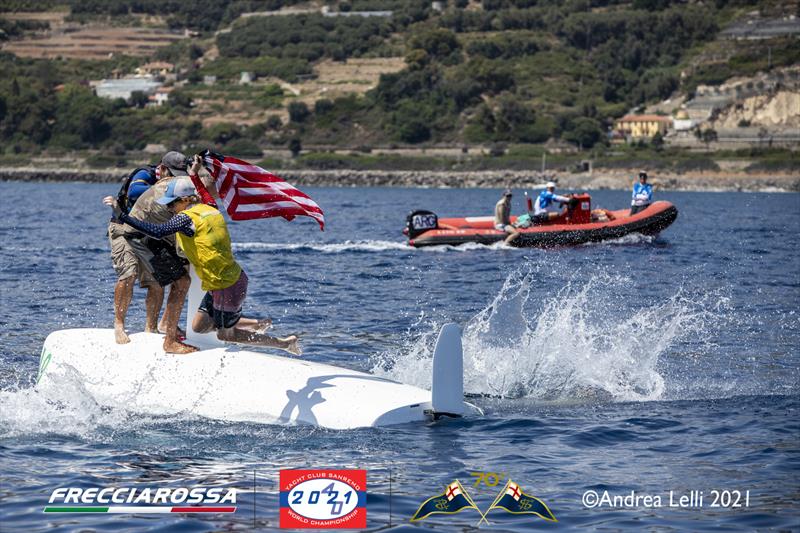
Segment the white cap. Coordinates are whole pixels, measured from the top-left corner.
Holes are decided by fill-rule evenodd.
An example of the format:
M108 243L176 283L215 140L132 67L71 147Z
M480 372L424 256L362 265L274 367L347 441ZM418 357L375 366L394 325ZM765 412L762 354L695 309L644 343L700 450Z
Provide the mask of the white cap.
M552 181L550 181L546 183L546 188L556 188L556 183Z

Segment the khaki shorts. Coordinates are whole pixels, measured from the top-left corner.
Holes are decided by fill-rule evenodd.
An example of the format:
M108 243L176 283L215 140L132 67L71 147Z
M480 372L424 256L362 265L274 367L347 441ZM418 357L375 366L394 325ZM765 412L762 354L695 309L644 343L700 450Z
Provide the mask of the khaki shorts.
M111 222L108 227L108 233L111 250L111 255L112 263L119 280L127 279L132 276L138 276L139 282L141 287L148 287L153 284L158 284L145 264L140 258L141 251L136 249L130 240L124 237L123 225Z
M516 231L515 227L511 225L495 224L495 229L499 231L504 231L508 233L512 233Z

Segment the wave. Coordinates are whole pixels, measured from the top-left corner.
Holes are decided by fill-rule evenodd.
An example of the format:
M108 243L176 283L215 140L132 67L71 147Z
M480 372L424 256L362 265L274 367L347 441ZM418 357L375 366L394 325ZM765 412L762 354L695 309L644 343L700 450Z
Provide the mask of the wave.
M677 289L672 296L650 305L629 301L631 279L623 275L574 273L559 289L546 293L544 269L554 266L526 264L508 277L489 303L465 323L463 334L465 387L466 393L512 399L522 406L527 401L642 401L715 396L714 388L725 397L742 393L738 384L729 379L707 378L708 361L702 357L702 339L714 338L713 331L724 319L725 299L712 291ZM77 376L68 375L54 383L46 380L35 387L0 390L0 437L43 434L73 435L94 440L112 438L115 433L164 423L171 424L198 420L188 412L170 417L145 416L128 411L124 402L111 406L98 404ZM441 324L423 316L409 330L424 330L423 334L394 349L374 355L371 362L373 374L430 389L433 349ZM674 359L672 368L664 362ZM786 326L796 325L794 318ZM696 344L687 351L687 343Z
M465 391L470 394L543 400L604 399L615 401L643 401L665 399L666 384L659 360L669 350L687 338L704 334L710 321L715 320L715 306L724 305L724 300L715 295L686 294L680 289L670 298L653 305L636 309L622 301L626 293L622 289L631 281L623 276L595 274L582 281L580 275L549 296L541 299L541 283L538 273L530 270L512 273L493 300L466 323L463 334ZM430 389L432 353L440 324L432 324L430 330L398 351L379 354L373 358L373 373Z
M57 434L84 437L93 435L99 426L124 427L128 417L124 410L113 410L100 406L85 388L80 377L68 375L61 381L43 383L36 387L0 391L0 436L7 437L36 434Z
M637 233L631 233L615 239L610 239L598 242L591 242L582 244L581 246L590 246L626 245L649 244L657 242L658 236L650 236Z
M276 253L295 252L315 252L328 254L352 252L367 252L402 251L410 253L422 253L465 252L477 250L491 250L503 248L514 249L501 243L486 245L475 243L468 243L457 246L446 245L417 248L412 247L403 242L379 240L348 240L340 243L318 243L314 242L300 243L271 243L253 242L233 243L232 246L235 251Z

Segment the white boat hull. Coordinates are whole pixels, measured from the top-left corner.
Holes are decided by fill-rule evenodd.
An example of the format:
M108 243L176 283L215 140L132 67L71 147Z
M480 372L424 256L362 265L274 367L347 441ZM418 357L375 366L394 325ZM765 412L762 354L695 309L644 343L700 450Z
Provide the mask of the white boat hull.
M129 344L117 345L112 329L74 329L53 332L45 340L37 384L76 376L100 405L124 408L131 411L159 415L185 414L222 420L263 423L297 423L339 429L389 425L430 420L434 416L430 391L360 372L301 359L254 352L235 345L213 348L187 355L166 354L162 348L163 336L149 333L134 333ZM463 409L454 413L452 398L448 404L448 415L477 412L474 407L460 400L455 403ZM458 365L461 358L459 337Z

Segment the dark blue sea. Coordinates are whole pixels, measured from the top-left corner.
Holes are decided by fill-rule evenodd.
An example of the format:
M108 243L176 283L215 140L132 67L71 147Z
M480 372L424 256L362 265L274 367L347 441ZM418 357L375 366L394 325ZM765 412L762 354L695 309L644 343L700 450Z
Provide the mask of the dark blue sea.
M191 417L158 417L97 403L77 381L41 390L34 388L40 351L47 333L64 328L111 327L113 274L105 231L109 214L100 197L115 192L115 185L0 183L0 531L229 531L278 529L278 471L289 468L367 469L368 530L472 531L508 478L547 504L559 522L492 510L480 530L505 531L595 529L609 531L800 530L800 194L693 193L665 192L656 195L678 206L678 221L658 237L630 236L614 242L544 250L477 246L410 249L400 234L408 211L429 208L442 216L491 214L499 190L318 188L306 191L324 208L328 225L323 233L311 219L273 219L230 224L235 254L251 278L245 311L274 318L276 333L301 333L307 359L373 372L400 381L430 388L431 350L440 325L453 320L464 327L465 389L486 416L386 428L337 431L298 426L240 424ZM240 488L237 513L225 515L45 514L43 510L56 487L156 487L211 486ZM409 522L421 503L458 478L480 508ZM594 206L622 209L630 200L627 191L595 191ZM129 331L141 331L144 322L143 291L137 288L129 315ZM703 505L670 507L670 492L674 501L702 490ZM644 496L661 498L661 506L646 505ZM518 190L515 212L523 207Z

